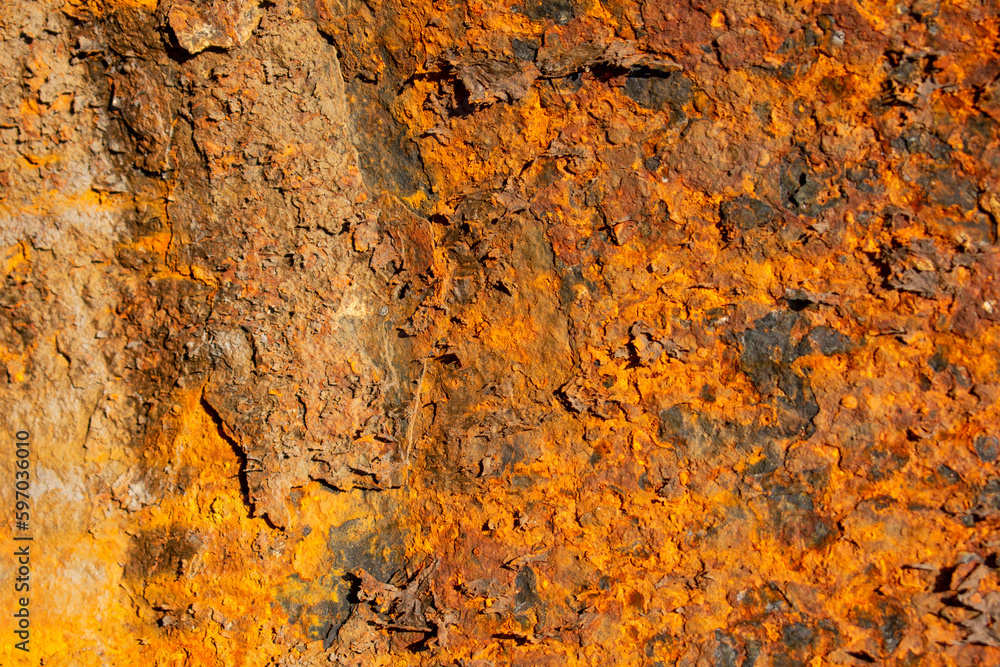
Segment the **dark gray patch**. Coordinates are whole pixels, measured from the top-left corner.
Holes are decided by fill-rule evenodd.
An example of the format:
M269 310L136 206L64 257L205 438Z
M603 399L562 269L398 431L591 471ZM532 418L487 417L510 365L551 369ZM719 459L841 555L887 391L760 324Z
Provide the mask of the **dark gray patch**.
M912 154L922 154L927 155L937 160L948 160L951 156L951 147L936 136L918 128L909 128L898 137L889 143L898 152L906 152Z
M534 20L550 20L560 25L566 24L573 19L576 13L575 1L571 0L527 0L523 7L524 14Z
M773 312L754 322L754 327L744 332L740 337L742 349L739 362L740 368L750 379L762 396L774 396L779 388L783 392L790 407L810 419L818 413L818 406L804 377L791 368L792 364L796 359L810 351L807 341L792 343L791 334L799 316L790 312Z
M942 463L937 470L938 475L948 484L955 484L962 480L960 476L954 469Z
M518 573L515 579L516 592L514 598L513 610L514 614L520 614L528 610L541 604L541 599L537 593L537 577L533 570L530 566L524 566Z
M803 152L798 151L790 154L780 168L779 185L783 205L798 213L813 217L825 210L841 203L841 198L834 197L820 205L819 198L825 187L826 181L824 175L815 172Z
M804 648L811 644L814 637L814 631L803 623L793 623L782 628L782 640L791 650Z
M660 111L668 111L671 124L679 124L685 122L687 117L683 107L691 102L693 91L693 84L689 78L679 73L670 73L666 75L641 68L632 68L624 86L625 94L643 108Z
M362 491L342 492L329 490L330 494L348 493L363 494L374 515L384 517L371 526L361 519L350 520L338 526L326 527L328 555L330 567L329 573L307 582L294 575L277 585L276 598L288 614L293 623L303 623L302 629L311 640L328 639L346 621L351 611L352 584L345 574L361 567L379 581L388 583L395 574L404 570L404 536L399 526L398 509L393 498L382 491ZM322 619L321 623L304 625L306 619ZM318 602L303 602L318 598L325 598ZM313 526L313 530L320 530L320 526Z
M994 461L1000 453L1000 440L995 436L990 436L984 435L977 438L974 444L974 448L978 457L984 462L990 463Z
M889 655L894 652L901 642L906 625L905 619L903 615L898 613L888 613L884 618L879 627L879 632L882 637L886 651Z
M946 207L957 206L963 211L971 211L977 209L978 194L977 189L971 179L957 175L953 169L943 169L919 179L920 184L924 187L928 201L934 204Z
M981 520L994 517L1000 512L1000 479L995 478L988 481L983 487L979 494L976 507L973 509L972 514L976 520Z
M514 38L512 41L512 49L515 56L520 60L530 62L534 61L540 46L538 40L523 40Z
M714 661L715 667L736 667L738 654L734 645L735 641L732 635L727 634L721 630L715 630L715 637L717 644L714 653Z
M575 287L578 285L584 285L592 295L598 292L597 287L594 283L583 276L583 266L577 265L569 268L562 276L559 292L561 306L565 309L571 307L576 300L576 292Z
M819 326L810 331L808 339L818 347L821 354L828 356L847 353L853 349L854 345L850 338L831 328L826 326Z
M365 182L369 189L376 192L384 190L404 200L417 192L429 193L430 189L425 174L422 158L416 144L407 135L407 129L394 118L389 110L394 100L383 100L383 88L376 88L357 79L347 84L349 94L357 99L351 106L355 130L352 139L358 151L359 163Z
M784 452L773 445L773 443L769 443L764 453L764 457L751 465L747 466L745 474L749 476L757 477L771 474L779 469L784 461Z
M765 225L775 217L775 209L761 200L745 195L740 196L723 202L720 207L720 224L724 237L728 240L732 240L737 237L743 232Z
M880 481L889 477L904 467L909 459L909 455L904 452L880 448L873 444L868 447L867 453L869 460L869 469L868 473L871 480L876 481Z
M942 350L938 349L928 360L928 364L933 371L940 373L948 367L948 362Z

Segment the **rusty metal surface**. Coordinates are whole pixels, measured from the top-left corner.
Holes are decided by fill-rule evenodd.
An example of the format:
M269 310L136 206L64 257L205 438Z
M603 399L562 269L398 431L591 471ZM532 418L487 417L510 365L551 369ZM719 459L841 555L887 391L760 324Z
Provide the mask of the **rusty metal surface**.
M3 639L2 664L151 665L984 665L1000 662L1000 439L1000 256L996 247L1000 214L1000 10L994 2L539 1L490 3L377 0L70 0L66 3L5 0L0 18L0 234L0 392L2 433L31 430L35 543L31 653ZM0 601L14 609L14 561L0 558ZM13 484L1 484L4 507L13 506ZM0 468L13 480L13 453Z

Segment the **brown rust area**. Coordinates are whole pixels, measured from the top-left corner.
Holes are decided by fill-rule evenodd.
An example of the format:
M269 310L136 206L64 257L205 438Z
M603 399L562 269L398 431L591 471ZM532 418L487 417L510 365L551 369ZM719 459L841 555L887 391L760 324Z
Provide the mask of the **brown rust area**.
M30 428L34 444L34 528L38 545L32 655L1 647L2 664L311 665L977 665L1000 661L1000 568L995 533L1000 516L998 175L1000 171L1000 16L994 3L543 1L493 3L368 0L11 2L0 21L0 267L0 379L4 432Z

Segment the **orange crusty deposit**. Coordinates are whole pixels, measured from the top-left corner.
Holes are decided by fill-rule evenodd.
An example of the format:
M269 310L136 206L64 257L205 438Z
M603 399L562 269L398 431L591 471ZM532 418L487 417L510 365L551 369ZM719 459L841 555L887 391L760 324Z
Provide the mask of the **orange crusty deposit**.
M0 13L0 365L2 507L14 508L15 432L31 432L31 652L15 648L12 617L0 622L2 665L491 666L983 665L1000 662L1000 356L1000 80L1000 11L994 2L821 2L528 0L516 3L373 0L6 0ZM0 557L0 605L16 610L15 559ZM3 544L20 532L4 522Z

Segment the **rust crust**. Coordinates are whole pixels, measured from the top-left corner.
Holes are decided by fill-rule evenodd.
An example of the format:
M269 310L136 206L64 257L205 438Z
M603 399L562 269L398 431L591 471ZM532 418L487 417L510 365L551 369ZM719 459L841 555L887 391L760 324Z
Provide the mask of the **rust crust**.
M31 431L34 540L31 653L0 644L2 665L492 666L985 665L1000 662L1000 193L1000 9L995 2L501 0L496 3L412 0L7 0L0 15L0 396L0 435ZM0 558L0 603L14 610L13 560ZM14 483L0 482L4 507L14 507ZM13 481L14 454L0 464Z

